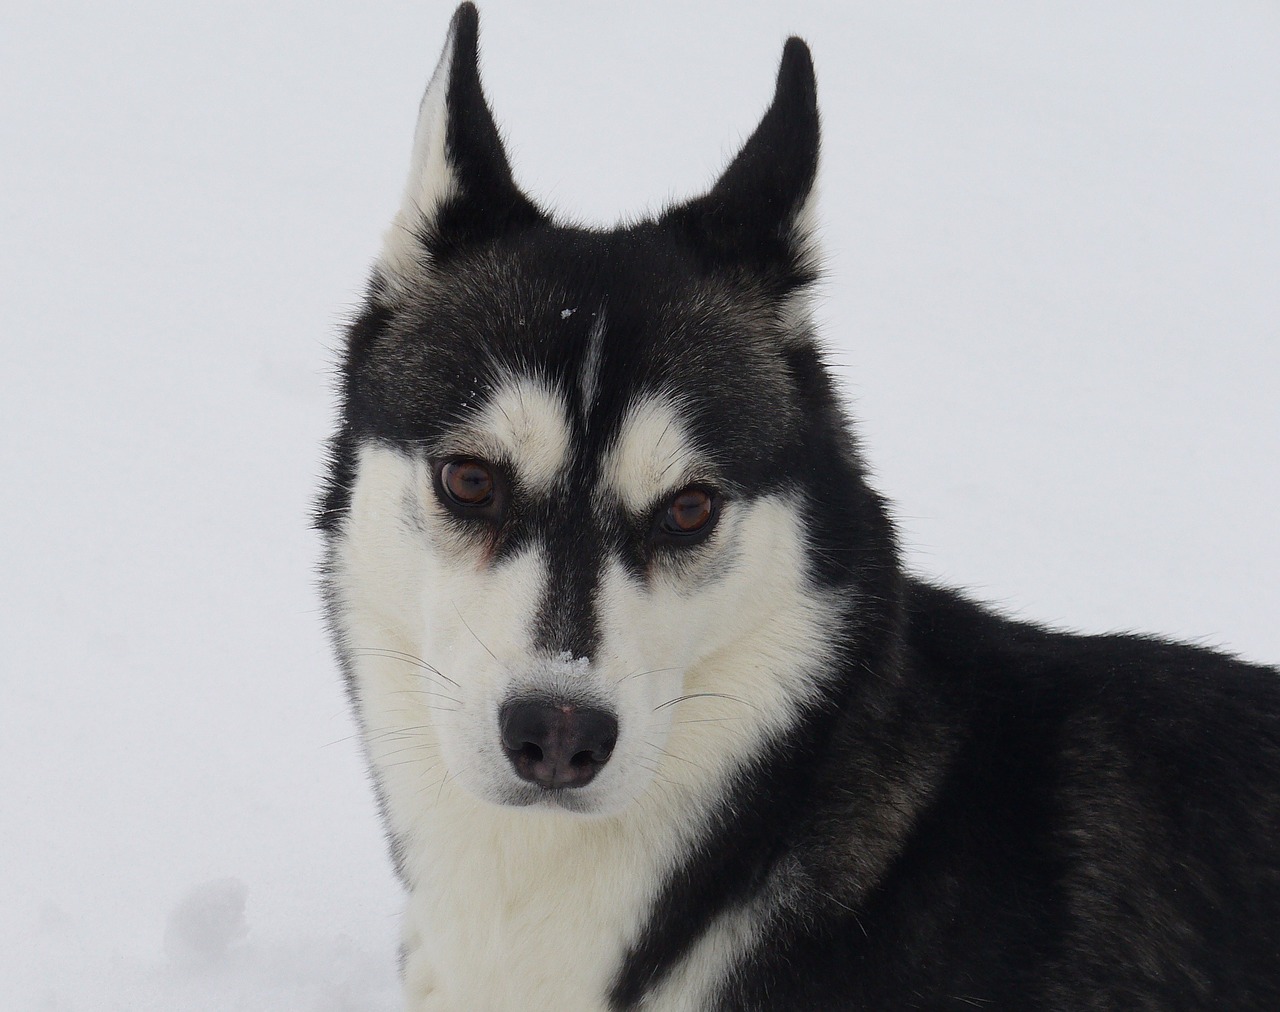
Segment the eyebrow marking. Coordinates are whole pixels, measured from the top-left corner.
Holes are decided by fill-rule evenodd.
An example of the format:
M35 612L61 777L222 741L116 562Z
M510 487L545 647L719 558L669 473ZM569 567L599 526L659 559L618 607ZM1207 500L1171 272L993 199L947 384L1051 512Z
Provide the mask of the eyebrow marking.
M626 413L617 438L605 457L601 489L608 487L634 514L646 509L661 495L693 480L708 469L707 461L689 437L678 407L667 395L651 395L633 404Z
M570 453L571 434L564 398L543 380L531 376L513 377L500 383L481 409L449 435L447 443L457 448L458 452L474 453L489 459L508 461L524 484L536 491L545 492L557 482L567 469Z

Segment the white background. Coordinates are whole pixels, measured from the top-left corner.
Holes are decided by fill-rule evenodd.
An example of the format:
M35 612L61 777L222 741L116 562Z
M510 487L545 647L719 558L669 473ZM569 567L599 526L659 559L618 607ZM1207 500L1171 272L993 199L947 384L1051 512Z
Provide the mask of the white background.
M442 44L451 6L438 4L8 2L0 36L0 1004L12 1009L357 1009L394 1007L397 894L312 584L318 544L306 525L333 410L333 354L402 185L418 98ZM1275 524L1280 475L1280 10L1275 3L797 3L494 3L481 8L484 78L522 185L550 206L602 225L695 193L714 178L765 110L784 36L803 34L816 58L825 132L821 198L828 272L818 310L880 489L895 501L911 565L1024 616L1091 631L1141 628L1280 661L1280 543Z

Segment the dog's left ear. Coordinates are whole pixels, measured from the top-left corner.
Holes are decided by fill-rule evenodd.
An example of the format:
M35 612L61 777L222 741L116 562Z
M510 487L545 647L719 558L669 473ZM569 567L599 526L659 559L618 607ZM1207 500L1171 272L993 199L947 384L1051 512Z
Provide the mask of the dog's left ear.
M667 211L659 222L682 232L714 267L747 268L789 290L814 280L817 254L813 243L811 213L820 142L815 78L809 49L801 39L792 36L784 47L773 100L759 125L713 188L706 195Z
M385 238L377 274L391 296L421 284L431 263L542 219L542 213L515 185L501 139L481 86L478 65L478 13L473 3L461 3L453 17L442 55L422 99L414 139L410 170L401 205Z

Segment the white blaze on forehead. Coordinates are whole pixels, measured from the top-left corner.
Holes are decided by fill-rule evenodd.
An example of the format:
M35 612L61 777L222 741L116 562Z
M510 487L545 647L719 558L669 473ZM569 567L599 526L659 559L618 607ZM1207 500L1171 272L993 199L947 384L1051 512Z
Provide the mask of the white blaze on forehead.
M616 439L605 460L604 481L633 513L645 509L660 495L698 477L707 464L690 439L682 419L683 413L671 398L661 395L652 395L639 400L628 409Z
M587 346L579 378L583 417L588 417L594 405L598 389L599 374L606 323L605 309L602 305L595 315L588 336Z
M509 462L524 485L539 491L548 490L561 476L569 463L570 445L570 429L565 402L559 394L543 381L530 377L519 377L500 383L493 394L466 423L454 430L447 441L456 452L476 455L486 459Z

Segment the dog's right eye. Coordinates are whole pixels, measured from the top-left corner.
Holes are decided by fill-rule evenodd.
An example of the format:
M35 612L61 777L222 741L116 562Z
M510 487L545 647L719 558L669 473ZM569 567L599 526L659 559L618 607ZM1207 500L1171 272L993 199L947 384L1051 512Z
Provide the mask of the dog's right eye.
M702 530L711 519L713 512L713 498L705 489L690 487L676 494L671 501L663 520L663 526L669 533L686 536L696 534Z
M440 466L438 472L438 486L442 496L449 504L466 509L480 509L494 505L497 494L497 479L491 467L482 461L472 459L448 460Z

